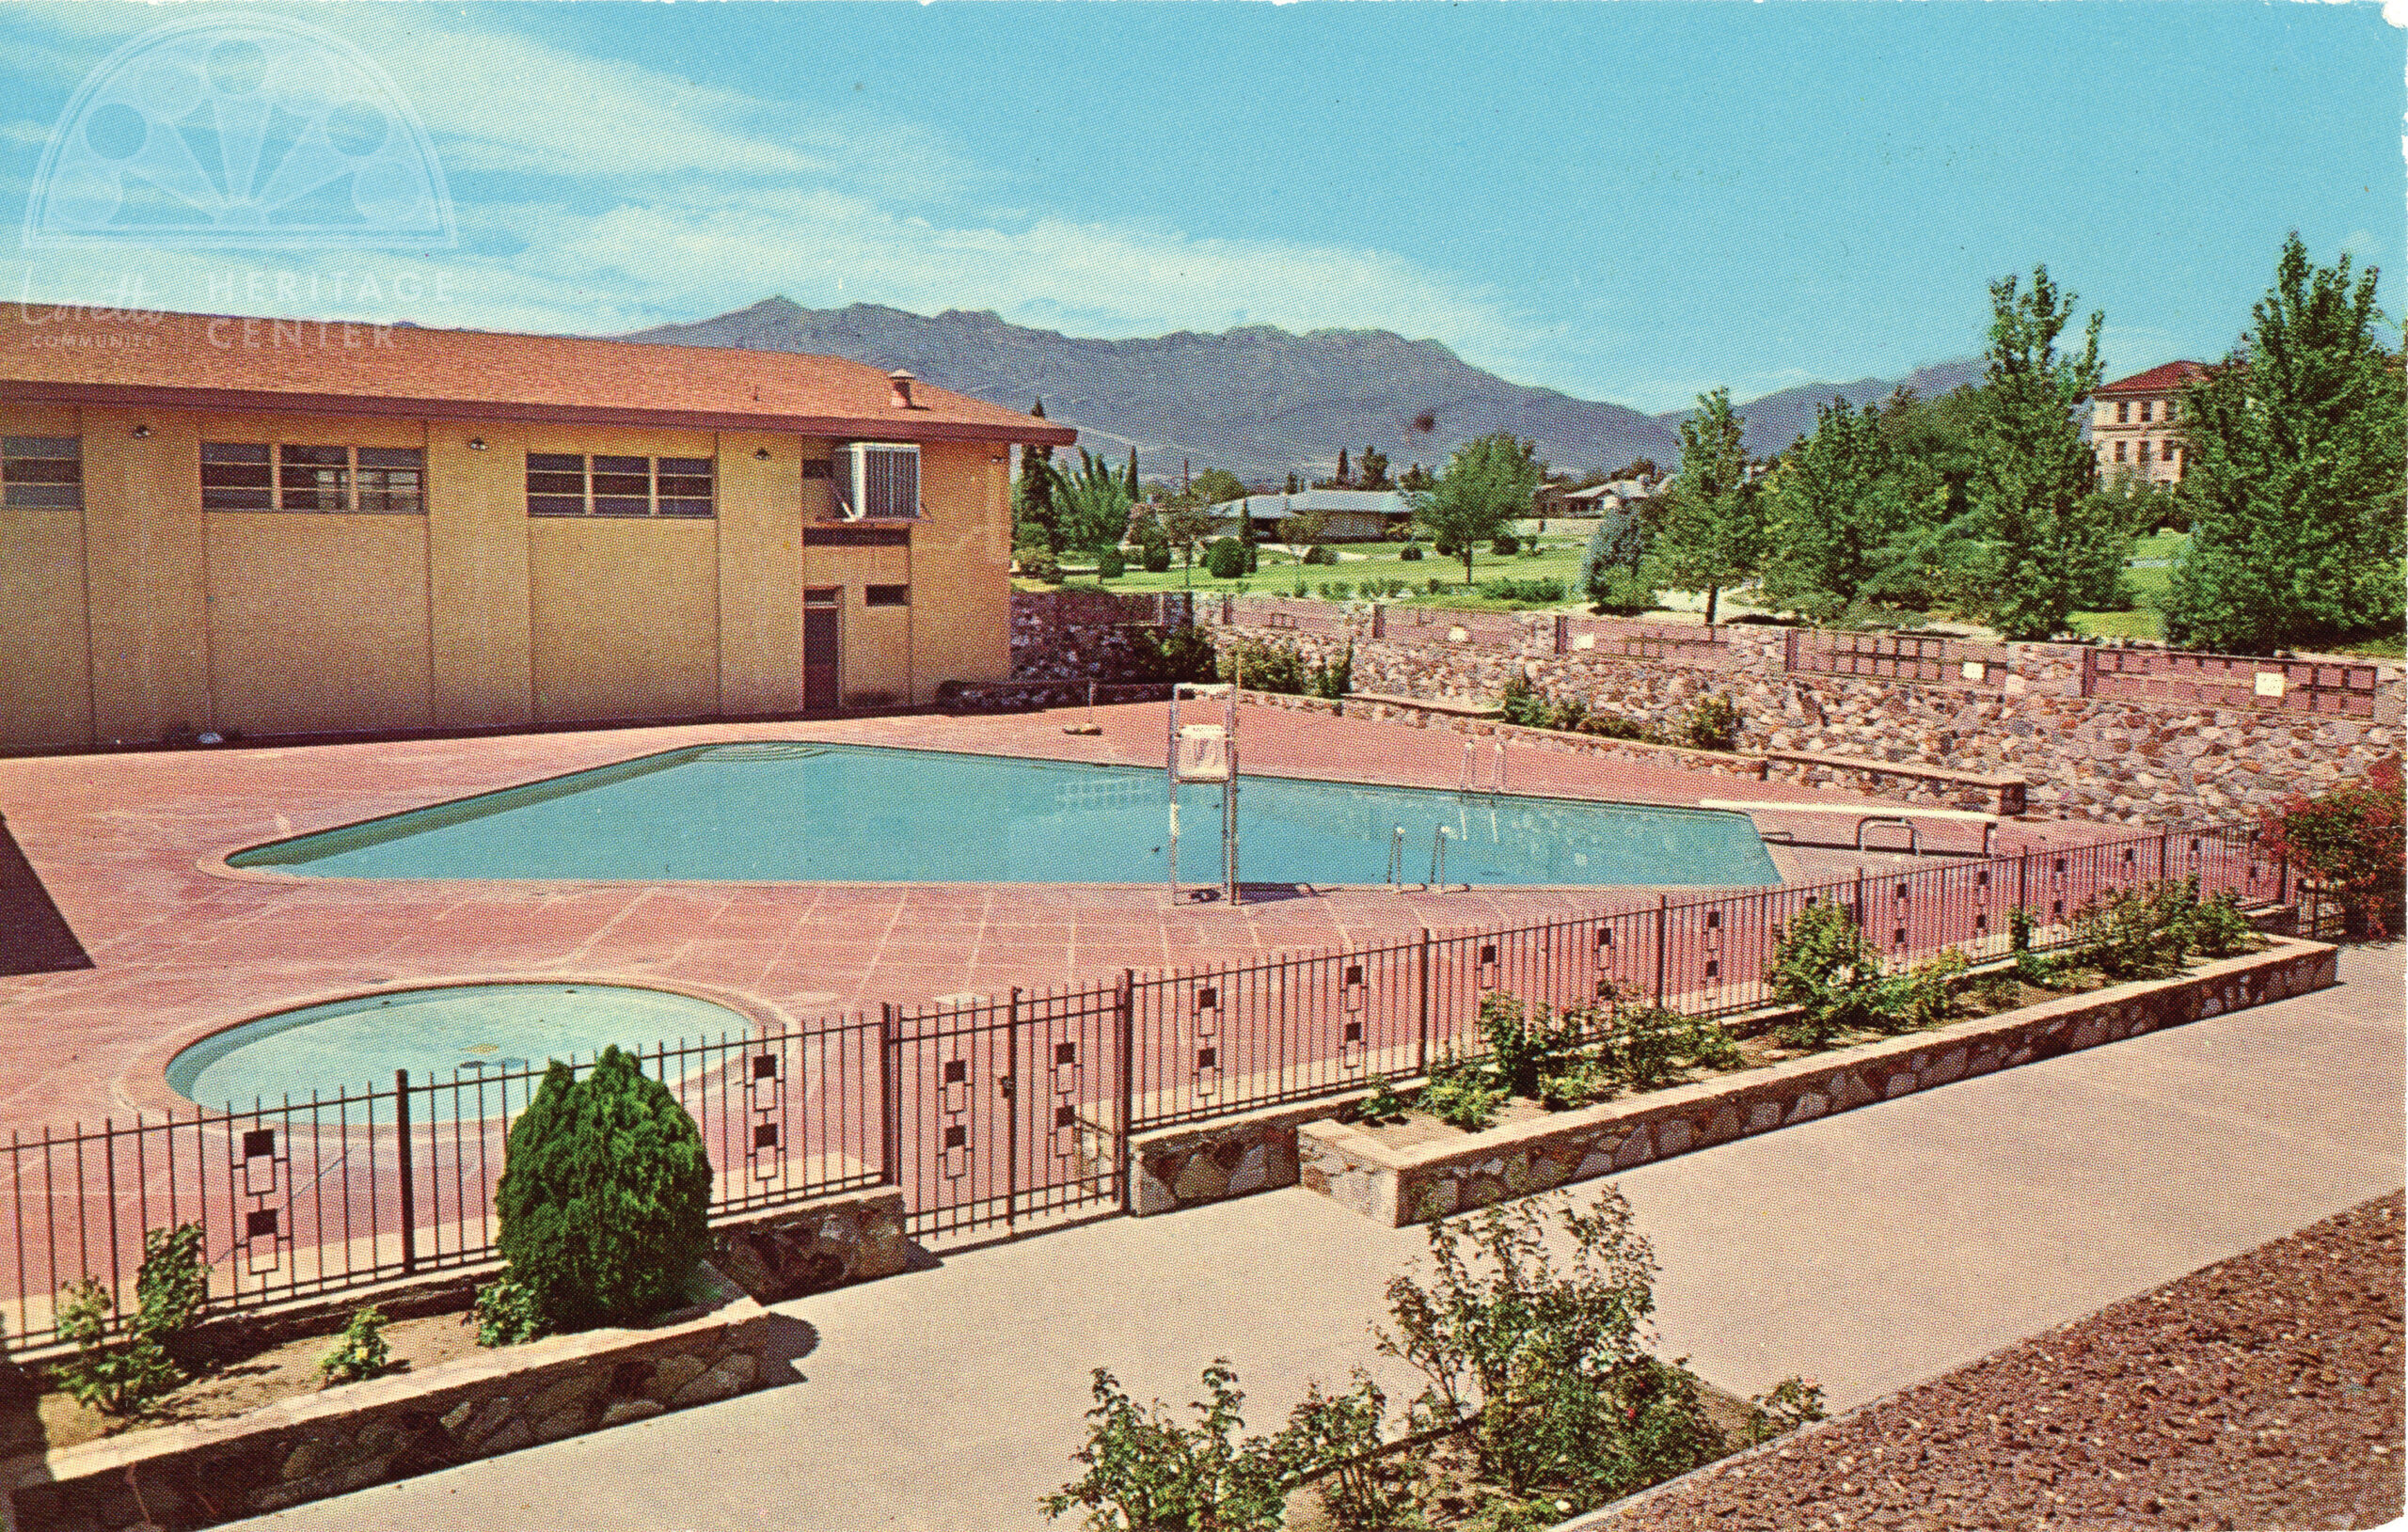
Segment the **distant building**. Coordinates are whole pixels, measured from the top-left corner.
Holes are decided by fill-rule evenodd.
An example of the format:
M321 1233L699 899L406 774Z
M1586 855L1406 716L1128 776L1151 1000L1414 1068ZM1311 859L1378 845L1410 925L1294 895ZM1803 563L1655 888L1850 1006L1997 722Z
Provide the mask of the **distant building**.
M2177 421L2180 396L2186 387L2209 373L2204 364L2180 359L2100 387L2092 395L2094 412L2091 434L2102 482L2127 478L2169 486L2180 480L2188 462Z
M1567 515L1599 515L1623 509L1653 498L1661 492L1665 482L1660 476L1642 475L1635 478L1614 481L1563 493L1560 498L1560 508L1546 513Z
M1391 529L1410 522L1413 511L1408 498L1402 492L1319 489L1293 494L1260 494L1218 503L1210 508L1217 534L1234 534L1241 515L1250 518L1260 540L1287 542L1282 525L1299 510L1318 510L1327 517L1321 538L1324 542L1376 541L1386 537Z

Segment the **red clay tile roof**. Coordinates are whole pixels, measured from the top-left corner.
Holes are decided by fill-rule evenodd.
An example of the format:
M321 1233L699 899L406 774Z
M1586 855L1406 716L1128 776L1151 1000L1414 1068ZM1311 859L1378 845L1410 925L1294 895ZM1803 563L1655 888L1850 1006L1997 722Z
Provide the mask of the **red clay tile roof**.
M2093 397L2125 394L2165 393L2178 390L2192 382L2208 375L2210 369L2202 364L2187 360L2177 360L2103 386L2094 390Z
M0 402L282 411L775 430L854 439L1016 441L1070 446L1077 431L921 382L912 387L912 408L896 407L887 374L873 366L835 358L782 353L490 332L174 313L55 309L12 303L0 309Z

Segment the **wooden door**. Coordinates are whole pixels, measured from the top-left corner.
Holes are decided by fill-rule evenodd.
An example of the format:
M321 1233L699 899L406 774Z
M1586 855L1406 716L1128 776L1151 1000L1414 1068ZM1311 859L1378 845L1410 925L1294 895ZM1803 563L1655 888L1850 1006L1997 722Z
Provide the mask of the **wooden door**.
M811 588L804 591L803 635L803 704L806 711L834 711L840 700L840 603L842 588Z

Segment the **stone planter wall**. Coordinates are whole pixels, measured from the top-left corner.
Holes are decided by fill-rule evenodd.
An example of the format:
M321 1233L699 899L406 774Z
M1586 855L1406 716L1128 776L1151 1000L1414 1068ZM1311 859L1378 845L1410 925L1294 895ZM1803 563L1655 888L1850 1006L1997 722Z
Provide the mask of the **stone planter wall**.
M1133 627L1154 631L1186 624L1191 605L1186 592L1123 594L1094 591L1054 591L1038 592L1015 592L1011 598L1011 677L1016 680L1117 680L1127 675L1132 655L1130 638Z
M765 1350L777 1320L722 1281L722 1306L684 1322L646 1331L604 1330L507 1348L417 1373L384 1378L277 1401L242 1416L143 1430L12 1461L6 1465L8 1504L15 1532L103 1532L147 1521L166 1528L198 1527L247 1517L734 1396L762 1384Z
M1095 682L1069 679L948 683L939 690L938 705L947 713L961 714L1013 712L1085 705L1091 697L1098 705L1165 700L1169 692L1166 682Z
M2312 792L2403 750L2408 666L2381 662L2371 719L2176 700L2130 701L2081 696L2083 647L2032 643L1962 646L1983 660L1983 679L1954 684L1788 671L1783 659L1787 628L1727 625L1711 655L1660 646L1695 663L1612 655L1602 647L1557 655L1552 614L1469 614L1459 624L1409 624L1370 602L1315 604L1232 598L1226 625L1214 595L1199 602L1217 645L1245 638L1293 645L1317 663L1354 644L1353 689L1405 697L1493 700L1515 672L1551 695L1578 698L1594 712L1671 726L1707 691L1726 691L1743 712L1742 750L1773 758L1775 775L1806 782L1831 768L1798 762L1798 755L1846 756L1870 775L1886 762L2029 782L2029 813L2137 826L2190 826L2230 821L2296 792ZM1117 676L1117 650L1098 608L1039 606L1070 598L1118 603L1117 624L1142 621L1133 598L1059 593L1014 596L1016 677ZM1924 778L1861 778L1883 793L1930 791ZM1311 611L1300 626L1270 625L1282 608ZM1631 634L1656 634L1656 624L1627 624ZM1184 622L1191 608L1184 603L1166 622Z
M1130 1210L1139 1217L1297 1184L1297 1128L1362 1098L1365 1092L1354 1096L1322 1098L1305 1104L1267 1110L1133 1136L1130 1147L1133 1179Z
M866 1192L832 1196L713 1225L715 1266L756 1302L768 1303L899 1272L910 1265L911 1246L905 1233L904 1197L899 1188L882 1188Z
M1359 1128L1328 1119L1298 1129L1299 1182L1387 1226L1410 1224L1915 1092L1966 1078L2328 987L2337 981L2337 954L2330 946L2284 940L2266 952L2210 962L2174 979L2126 984L1985 1018L1472 1134L1456 1141L1393 1150Z

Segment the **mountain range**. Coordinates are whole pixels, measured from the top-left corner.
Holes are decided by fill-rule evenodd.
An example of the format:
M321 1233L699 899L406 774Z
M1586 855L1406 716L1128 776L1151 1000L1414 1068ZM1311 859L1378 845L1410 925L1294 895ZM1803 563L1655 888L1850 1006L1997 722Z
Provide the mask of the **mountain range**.
M1377 447L1400 474L1412 462L1436 466L1458 443L1496 431L1536 439L1541 456L1559 468L1612 470L1642 455L1669 466L1678 454L1681 411L1660 416L1513 383L1465 362L1437 340L1409 340L1390 331L1325 329L1299 335L1267 325L1111 341L1010 324L990 311L948 310L930 317L873 304L816 310L778 296L692 324L661 325L623 337L640 341L830 355L913 373L932 384L1022 410L1041 399L1051 420L1078 427L1082 446L1119 461L1135 446L1144 474L1175 478L1182 467L1226 466L1250 482L1328 475L1339 450ZM1893 384L1867 378L1850 385L1792 387L1744 406L1751 450L1774 451L1813 425L1813 406L1838 391L1857 403L1887 395ZM1904 379L1924 391L1944 391L1960 371L1978 376L1978 363L1946 363Z

